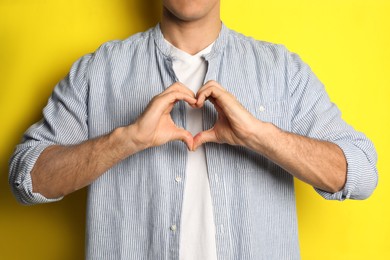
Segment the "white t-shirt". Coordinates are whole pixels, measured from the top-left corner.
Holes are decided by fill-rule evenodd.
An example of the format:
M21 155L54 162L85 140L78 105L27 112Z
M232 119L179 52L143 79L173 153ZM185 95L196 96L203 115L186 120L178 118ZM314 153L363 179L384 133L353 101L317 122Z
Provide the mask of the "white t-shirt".
M180 248L179 252L180 260L213 260L217 259L216 253L215 232L215 227L208 175L204 146L203 145L195 151L188 153L188 159L186 167L184 196L183 200L180 230ZM212 45L194 55L191 55L175 47L168 42L172 48L173 64L173 69L179 81L189 88L196 94L204 82L205 75L207 71L207 63L202 56L211 51ZM193 136L202 131L202 109L195 109L186 104L186 128Z

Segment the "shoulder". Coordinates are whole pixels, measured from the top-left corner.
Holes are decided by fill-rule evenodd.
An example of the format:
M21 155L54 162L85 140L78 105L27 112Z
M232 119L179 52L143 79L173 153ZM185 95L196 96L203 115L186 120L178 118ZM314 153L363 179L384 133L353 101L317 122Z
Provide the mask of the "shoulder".
M235 31L229 29L229 38L227 46L229 48L234 49L242 54L249 53L260 55L267 57L276 59L285 58L291 54L287 48L282 44L273 43L261 40L258 40L254 38Z
M95 55L114 55L120 53L126 53L134 51L140 48L144 47L151 38L152 29L149 29L148 31L142 32L137 33L123 40L112 40L104 43L95 51Z
M152 28L144 32L137 33L123 40L114 40L103 43L91 56L88 64L89 69L88 71L96 73L102 73L108 70L113 70L124 67L129 66L137 60L142 59L140 60L146 59L151 51L152 45L150 44L153 40L152 33Z
M245 57L245 59L254 60L257 64L260 63L268 67L272 67L275 69L280 69L284 71L290 75L293 71L298 70L302 67L309 66L303 61L302 61L299 55L291 51L283 44L273 43L257 39L229 29L229 34L228 41L226 47L226 51L232 55L239 57L241 59Z

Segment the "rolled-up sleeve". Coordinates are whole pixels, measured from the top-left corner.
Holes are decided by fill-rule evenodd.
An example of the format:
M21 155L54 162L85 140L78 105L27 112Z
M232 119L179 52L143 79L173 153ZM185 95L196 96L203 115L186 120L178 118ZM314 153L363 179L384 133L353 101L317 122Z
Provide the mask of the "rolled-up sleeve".
M21 142L16 148L9 162L9 183L14 194L17 200L24 204L32 204L52 202L63 198L49 199L38 193L34 193L30 174L40 154L48 147L54 145L70 145L80 143L88 138L88 125L87 121L88 101L88 83L87 79L88 65L93 55L86 55L74 63L68 75L60 82L56 86L43 111L43 119L30 127L25 133Z
M322 196L327 199L335 200L354 199L364 199L369 197L377 186L378 177L376 165L377 159L377 155L373 143L362 133L357 131L345 122L341 117L341 113L335 104L331 102L322 84L307 65L295 54L288 54L289 74L289 82L291 103L292 119L292 131L295 133L317 139L331 142L339 146L343 152L347 162L347 180L345 185L341 191L334 193L330 193L316 188L315 190Z

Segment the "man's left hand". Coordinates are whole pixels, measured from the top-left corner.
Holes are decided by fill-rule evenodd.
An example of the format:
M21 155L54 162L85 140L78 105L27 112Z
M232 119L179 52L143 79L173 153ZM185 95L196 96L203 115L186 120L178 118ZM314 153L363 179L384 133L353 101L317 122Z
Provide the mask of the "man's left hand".
M255 126L262 122L249 113L237 100L234 96L225 90L221 85L214 81L209 81L198 91L196 107L200 108L204 106L204 104L207 99L212 102L218 113L218 117L216 123L212 128L197 134L194 138L193 150L195 150L204 143L208 142L223 143L234 145L248 146L246 143L255 130Z

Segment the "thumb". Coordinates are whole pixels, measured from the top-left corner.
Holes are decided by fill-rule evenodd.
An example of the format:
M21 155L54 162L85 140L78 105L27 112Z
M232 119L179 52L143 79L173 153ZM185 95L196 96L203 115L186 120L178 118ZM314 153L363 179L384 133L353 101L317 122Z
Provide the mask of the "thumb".
M209 142L214 142L218 143L218 141L213 127L211 129L198 133L193 139L193 148L192 150L194 151L200 146L204 143Z
M187 146L189 150L192 150L193 144L193 137L191 133L183 129L179 128L177 128L177 129L173 134L173 140L180 140L184 142Z

